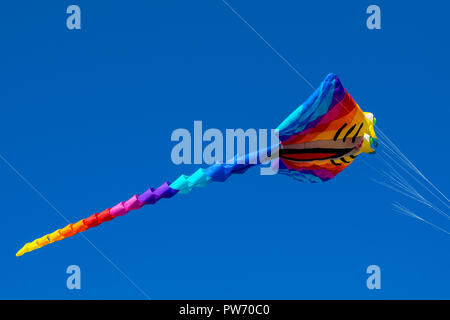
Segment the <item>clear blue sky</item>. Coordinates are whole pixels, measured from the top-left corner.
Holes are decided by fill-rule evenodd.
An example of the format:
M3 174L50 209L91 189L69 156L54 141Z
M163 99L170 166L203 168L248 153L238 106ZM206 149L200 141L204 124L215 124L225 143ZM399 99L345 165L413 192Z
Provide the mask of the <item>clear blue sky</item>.
M1 49L0 54L0 153L73 223L161 183L194 171L196 166L172 164L170 133L177 128L192 128L194 120L202 120L205 128L274 128L312 93L312 89L220 0L210 1L16 1L3 4L0 16ZM86 232L86 236L152 299L246 298L267 299L325 298L450 298L449 236L415 220L393 213L390 203L404 200L400 195L370 181L376 175L359 159L329 183L306 185L284 176L259 176L256 171L173 198L145 208ZM439 0L420 4L395 1L228 1L232 6L305 77L317 86L329 71L336 73L363 110L374 112L380 126L401 149L443 192L449 192L448 141L450 54L448 14L450 6ZM10 169L0 162L1 233L0 259L1 273L0 298L81 299L141 299L145 296L79 235L18 258L14 254L25 243L65 225L65 221ZM65 27L66 7L72 3L82 7L82 30L70 31ZM382 267L382 290L370 292L366 287L366 268L373 263ZM66 267L72 264L81 266L82 290L70 292L66 287ZM378 3L382 13L382 30L369 31L366 27L366 7ZM411 201L408 206L419 213L425 208ZM374 157L364 158L376 165Z

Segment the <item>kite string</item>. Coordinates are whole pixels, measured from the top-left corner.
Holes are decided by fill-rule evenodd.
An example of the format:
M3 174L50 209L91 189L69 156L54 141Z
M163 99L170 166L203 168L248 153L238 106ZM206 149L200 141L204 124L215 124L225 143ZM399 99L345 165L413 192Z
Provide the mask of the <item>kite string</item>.
M448 208L450 208L450 206L446 203L435 193L431 190L421 181L413 174L408 170L404 167L397 161L391 156L387 153L383 151L381 153L385 155L387 157L394 163L398 166L410 176L420 185L425 189L437 199L444 205Z
M450 232L449 232L443 228L438 226L423 218L419 216L413 212L409 209L401 205L400 203L396 202L392 204L394 208L393 210L400 213L410 217L414 218L427 224L449 235L450 235Z
M403 162L405 161L387 144L385 144L387 152L382 151L377 158L383 165L387 167L387 170L381 170L371 165L364 159L362 159L365 164L381 176L387 178L387 181L371 180L381 185L418 202L435 211L449 220L450 216L444 212L430 201L423 195L416 190L406 178L406 177L399 172L394 168L394 164L398 166L411 177L421 186L425 188L432 195L445 204L442 199L426 186L417 176L412 173L394 158L396 157ZM397 203L393 203L394 211L399 212L423 222L447 234L450 234L447 230L421 217L413 212L409 209ZM407 163L405 164L409 167Z
M363 162L367 165L372 169L381 175L389 179L388 180L391 184L373 179L372 180L377 183L388 188L400 193L421 203L432 209L450 221L450 216L444 212L437 206L427 199L420 193L407 181L405 177L400 174L393 166L393 165L382 156L377 158L384 163L384 165L388 167L390 173L386 171L377 169L370 165L364 160ZM412 177L415 178L413 179L428 190L431 194L436 195L424 185L417 178L404 168L394 159L384 152L384 153L391 161L399 166Z
M441 202L448 208L450 208L449 204L450 200L446 197L444 193L439 190L417 167L413 164L389 138L380 128L376 127L379 134L383 139L380 139L381 143L385 146L395 155L403 161L407 166L409 168L418 175L424 180L436 191L446 200L446 202L427 188L427 190L435 196Z
M437 208L421 195L411 186L407 182L408 188L405 188L401 186L404 191L403 191L388 183L383 182L375 179L370 179L373 181L385 187L401 194L405 196L419 202L428 207L435 210L444 215L446 215L438 208ZM408 216L414 218L427 224L447 234L450 234L447 230L425 219L414 213L410 210L396 202L397 203L393 203L394 208L393 209L394 211L399 212ZM389 178L393 178L388 173L380 170L372 166L366 161L362 161L369 167L380 174L388 177ZM412 192L409 188L410 187L416 192Z

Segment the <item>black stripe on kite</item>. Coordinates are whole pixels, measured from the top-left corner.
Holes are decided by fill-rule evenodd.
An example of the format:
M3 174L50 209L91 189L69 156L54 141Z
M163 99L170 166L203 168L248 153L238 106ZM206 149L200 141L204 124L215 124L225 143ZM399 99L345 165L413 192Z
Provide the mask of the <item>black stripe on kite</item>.
M333 160L331 160L331 163L336 166L340 166L342 164L338 164Z
M317 160L326 160L344 156L353 150L353 148L343 148L339 149L327 148L322 148L300 149L285 149L283 148L279 150L279 157L287 160L299 162L309 162ZM322 157L306 159L299 159L291 156L291 155L312 154L315 153L328 153L332 155Z
M360 131L363 126L363 124L362 122L356 133L353 137L352 139L352 143L354 143L356 139L358 134L359 134Z
M301 149L287 148L283 148L279 150L280 155L297 154L320 153L332 153L338 156L341 156L352 151L354 149L352 148L305 148Z
M344 143L347 137L353 130L356 126L356 124L354 125L348 130L343 139L343 141Z
M336 133L334 137L334 141L335 141L337 140L339 135L343 129L347 126L347 123L345 123Z
M341 161L345 163L351 163L347 161L346 161L344 157L340 158Z
M351 155L350 154L350 158L355 159L356 157L357 156Z

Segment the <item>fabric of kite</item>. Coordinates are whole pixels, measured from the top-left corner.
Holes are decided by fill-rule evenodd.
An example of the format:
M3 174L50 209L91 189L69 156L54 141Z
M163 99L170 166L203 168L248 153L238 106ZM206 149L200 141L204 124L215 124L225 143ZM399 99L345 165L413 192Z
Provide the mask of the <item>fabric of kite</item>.
M279 136L280 145L243 156L237 157L230 163L216 163L204 169L199 169L190 176L182 175L172 183L166 182L155 189L151 188L144 192L103 211L53 232L26 244L17 252L16 256L20 256L26 253L71 236L126 214L132 210L136 210L145 205L154 204L163 198L170 198L179 193L183 194L188 193L195 187L203 187L214 181L222 182L228 179L232 174L241 174L251 167L261 164L259 153L263 151L266 156L270 152L278 155L278 172L292 177L300 181L312 183L326 181L334 177L345 168L361 153L374 153L377 143L374 127L375 119L371 113L364 113L344 88L336 75L329 74L308 100L288 116L277 128Z
M329 74L320 86L306 102L297 109L282 122L278 128L281 145L279 152L280 161L279 166L279 172L304 182L320 182L330 180L349 165L361 152L372 153L377 144L376 137L373 127L375 120L371 113L364 113L344 88L335 74Z

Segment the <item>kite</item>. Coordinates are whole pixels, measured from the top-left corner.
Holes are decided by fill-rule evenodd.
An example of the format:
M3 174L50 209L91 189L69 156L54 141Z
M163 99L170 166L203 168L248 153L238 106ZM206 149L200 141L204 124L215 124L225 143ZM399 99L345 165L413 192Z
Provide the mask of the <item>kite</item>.
M242 156L235 156L233 160L225 163L215 163L206 168L200 168L190 176L182 175L172 183L166 182L155 189L150 188L144 192L103 211L53 232L26 244L17 252L16 256L20 256L26 253L79 233L149 204L154 204L161 199L171 198L177 194L189 193L194 187L203 187L212 182L222 182L228 179L232 174L242 174L251 167L264 163L258 158L261 153L268 154L272 157L276 156L275 160L278 166L278 173L284 174L303 182L311 183L322 182L330 180L347 167L360 153L374 153L378 143L374 129L375 119L372 113L363 112L357 104L342 85L338 77L333 74L329 74L309 98L286 118L277 128L279 144L268 148Z

